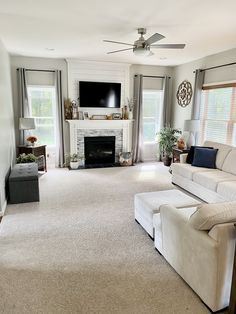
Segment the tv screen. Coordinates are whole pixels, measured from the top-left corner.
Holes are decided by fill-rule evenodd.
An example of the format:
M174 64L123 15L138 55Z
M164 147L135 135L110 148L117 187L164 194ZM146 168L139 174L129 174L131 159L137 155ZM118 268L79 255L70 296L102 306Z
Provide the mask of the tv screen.
M79 84L80 107L90 107L113 108L120 108L121 92L121 83L98 82L94 82L80 81Z

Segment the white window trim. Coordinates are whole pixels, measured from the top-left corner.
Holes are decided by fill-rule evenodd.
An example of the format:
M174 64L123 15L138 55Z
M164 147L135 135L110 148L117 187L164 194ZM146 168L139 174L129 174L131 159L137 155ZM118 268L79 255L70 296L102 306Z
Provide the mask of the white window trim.
M55 91L55 105L56 103L56 90L55 85L34 85L30 84L32 85L27 85L27 90L28 100L29 98L29 93L28 89L33 88L50 89L54 89ZM57 148L56 147L56 108L53 108L54 119L55 121L54 120L55 124L54 127L55 143L54 145L48 145L47 143L47 147L53 149ZM31 116L31 106L29 107L30 113ZM38 118L40 118L39 116Z
M163 89L151 89L145 88L144 90L143 88L143 93L145 92L152 93L161 92L161 106L160 111L162 114L163 107L162 109L163 103L162 99L163 97ZM143 141L143 145L156 145L157 143L155 139L152 141ZM148 119L148 118L152 119L152 118L156 120L156 117L143 117L145 120L145 118Z

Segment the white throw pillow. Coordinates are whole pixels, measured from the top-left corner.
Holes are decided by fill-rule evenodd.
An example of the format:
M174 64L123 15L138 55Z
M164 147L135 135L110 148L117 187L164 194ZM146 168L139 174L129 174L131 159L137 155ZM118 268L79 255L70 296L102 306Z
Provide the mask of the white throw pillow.
M218 224L233 222L236 222L236 201L232 201L234 202L221 203L213 204L205 204L198 206L196 212L192 214L189 220L189 222L195 229L200 230L209 230L214 226Z
M222 170L229 173L236 175L236 149L232 149L227 156L223 164Z

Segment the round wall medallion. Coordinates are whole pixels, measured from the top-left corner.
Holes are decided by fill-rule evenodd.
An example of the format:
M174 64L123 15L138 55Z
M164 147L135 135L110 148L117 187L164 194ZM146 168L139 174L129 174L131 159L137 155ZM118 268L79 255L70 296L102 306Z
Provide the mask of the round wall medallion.
M178 90L176 95L178 102L178 104L182 107L186 107L190 103L192 96L192 88L191 83L186 80L185 80L179 85Z

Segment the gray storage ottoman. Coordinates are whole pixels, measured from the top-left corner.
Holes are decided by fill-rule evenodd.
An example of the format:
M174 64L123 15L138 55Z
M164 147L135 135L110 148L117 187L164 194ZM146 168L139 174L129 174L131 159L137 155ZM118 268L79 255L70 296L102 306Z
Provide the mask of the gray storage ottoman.
M20 203L30 202L34 202L39 201L39 195L38 172L38 165L35 163L27 163L23 164L16 164L13 168L9 177L9 202L13 204Z

